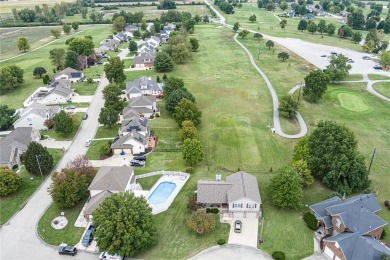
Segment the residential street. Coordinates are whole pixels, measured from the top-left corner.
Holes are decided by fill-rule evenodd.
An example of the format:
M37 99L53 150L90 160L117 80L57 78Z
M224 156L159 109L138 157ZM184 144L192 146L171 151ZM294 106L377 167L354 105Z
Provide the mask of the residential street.
M52 199L47 190L51 182L49 177L30 199L23 209L16 214L9 222L0 229L0 259L16 259L14 260L26 259L97 259L97 255L93 254L79 252L76 257L71 258L66 256L60 256L57 251L57 247L52 247L47 245L39 239L36 232L36 228L39 220L51 203ZM65 167L68 161L74 159L77 155L86 153L87 149L84 144L87 139L93 139L99 124L97 120L101 109L104 104L102 91L107 84L108 86L108 80L104 77L101 81L94 97L88 110L89 118L82 123L74 139L69 148L62 158L55 169L57 171ZM70 226L75 223L69 223Z

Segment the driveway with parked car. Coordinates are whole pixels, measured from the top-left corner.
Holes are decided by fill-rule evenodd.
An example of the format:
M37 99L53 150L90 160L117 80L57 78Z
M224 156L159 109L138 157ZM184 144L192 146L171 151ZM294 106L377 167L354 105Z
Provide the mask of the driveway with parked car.
M231 226L230 231L228 243L231 244L236 244L245 245L253 247L257 247L258 239L258 233L259 219L257 218L241 218L239 219L232 219L230 223Z

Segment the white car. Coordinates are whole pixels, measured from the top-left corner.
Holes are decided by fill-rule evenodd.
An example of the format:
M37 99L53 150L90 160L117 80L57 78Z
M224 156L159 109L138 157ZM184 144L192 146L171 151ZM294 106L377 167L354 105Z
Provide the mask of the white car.
M92 141L93 140L89 139L85 142L85 147L89 147L91 145Z
M110 255L106 252L102 252L99 256L99 260L121 260L124 258L121 256L119 256L115 254L116 255Z

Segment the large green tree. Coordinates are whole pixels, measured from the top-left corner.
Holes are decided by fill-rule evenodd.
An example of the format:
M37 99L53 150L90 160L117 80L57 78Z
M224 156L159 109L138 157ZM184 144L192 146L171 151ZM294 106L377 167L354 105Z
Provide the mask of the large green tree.
M294 169L290 167L284 167L280 173L271 179L271 183L269 187L269 194L270 192L272 202L277 206L283 208L290 208L297 209L302 206L303 192L301 184L301 179Z
M79 55L75 52L70 50L66 52L65 63L65 67L69 67L75 69L79 68L78 67L78 59Z
M81 24L77 21L73 21L75 22L72 22L71 27L72 25L73 30L76 31L79 29L79 24Z
M57 39L60 38L61 34L61 33L60 29L56 28L52 28L54 29L51 29L51 33L53 37Z
M36 67L33 71L33 75L35 76L39 76L40 79L44 73L45 75L46 73L47 72L45 68L38 66L40 67Z
M113 22L113 30L118 32L122 32L126 26L126 21L124 17L122 16L118 16Z
M165 106L166 104L166 110L171 113L173 113L175 110L176 105L179 103L182 98L185 98L193 102L195 102L195 97L185 88L178 88L170 93L166 99Z
M299 23L298 24L297 28L299 31L303 31L307 29L308 24L307 20L301 19Z
M294 100L291 95L284 95L286 96L282 96L279 100L279 107L278 109L280 113L284 116L288 118L295 116L298 110L299 105L298 101Z
M123 70L125 68L124 63L119 57L112 57L108 59L109 64L104 65L104 70L106 74L106 76L110 83L116 83L117 85L124 82L126 79L126 77Z
M192 121L187 120L182 122L181 127L179 130L179 137L182 142L187 139L196 139L197 131L197 130Z
M320 20L318 24L318 26L317 31L320 32L321 36L324 32L326 32L327 27L326 22L325 20Z
M15 65L10 65L4 67L0 69L0 94L2 94L12 90L16 88L23 83L24 83L24 79L23 77L24 71L19 67Z
M194 211L188 219L187 222L188 227L194 232L199 233L197 234L202 234L210 232L215 229L216 226L215 215L211 213L208 213L204 210L196 210L198 211Z
M138 49L137 43L135 41L131 40L129 43L129 51L132 52L136 52Z
M352 67L348 62L348 58L341 54L337 56L332 55L331 58L330 63L326 68L326 73L331 81L339 81L343 79L348 76L349 72L349 71Z
M45 148L40 144L36 142L31 142L28 146L27 150L24 154L24 163L27 171L32 174L37 175L44 174L49 174L53 168L53 159L52 155L48 152L47 148Z
M28 39L25 37L21 36L21 38L20 36L17 42L17 46L20 51L25 52L29 49L30 49L30 44L29 46Z
M389 66L390 66L390 52L383 52L380 56L380 58L379 63L385 68Z
M154 66L157 72L168 72L173 70L174 64L173 60L171 56L165 52L158 52L156 55L154 62Z
M104 200L96 210L92 213L94 224L96 228L95 235L99 250L106 251L110 254L116 254L131 257L147 249L157 241L157 231L154 219L152 215L152 210L149 206L145 198L141 197L135 197L133 193L126 192L114 194Z
M317 31L318 27L316 23L314 21L310 21L308 24L307 29L307 31L312 33L313 34Z
M99 123L110 127L110 128L119 121L119 116L118 111L116 111L114 107L110 106L106 107L103 107L99 115L98 121Z
M14 192L20 188L22 181L21 182L21 177L13 171L5 167L0 167L0 196L6 196Z
M57 69L60 69L64 67L65 61L65 50L61 48L56 48L49 51L49 53L50 56L48 57L50 58L53 65L57 67Z
M201 119L202 113L197 107L196 104L189 100L185 98L182 98L175 108L175 112L174 112L173 116L178 124L181 125L183 121L188 120L192 121L193 122L195 126L197 126L201 123Z
M266 43L266 48L267 46L270 50L272 46L273 48L274 46L274 42L272 40L268 40Z
M1 131L5 131L9 129L11 126L14 120L15 109L10 108L6 105L0 105L0 129Z
M79 55L89 56L90 55L94 54L94 44L91 38L76 38L72 40L69 45L69 50L71 50L75 52Z
M168 98L173 91L179 89L184 88L184 83L183 79L179 78L177 78L172 76L168 78L163 82L165 83L164 90L164 94L165 98Z
M188 165L193 166L202 161L203 157L203 152L201 144L199 140L195 139L185 139L183 143L182 150L183 159L185 160Z
M173 60L177 63L184 63L191 59L191 51L192 47L190 43L188 42L182 42L184 43L174 44L176 45L171 45L172 52L172 56Z
M305 85L303 89L303 97L307 100L311 102L317 103L325 92L326 91L329 80L328 76L323 71L319 70L317 70L310 72L305 78Z
M123 110L124 106L124 102L122 102L119 96L120 92L120 90L118 86L114 84L110 84L104 88L103 93L103 97L105 101L104 106L106 108L111 107L113 108L119 113Z
M310 165L312 173L321 180L325 186L342 194L347 193L358 192L368 187L370 183L368 176L368 172L364 162L364 158L357 149L358 142L353 132L348 128L333 121L320 121L316 128L310 136L309 140L309 144L311 156L311 161Z
M64 111L60 111L54 118L54 131L61 134L65 136L69 135L73 130L73 128L74 126L72 117L65 112Z
M69 33L70 35L71 29L71 25L65 23L63 26L63 29L64 33L68 35Z

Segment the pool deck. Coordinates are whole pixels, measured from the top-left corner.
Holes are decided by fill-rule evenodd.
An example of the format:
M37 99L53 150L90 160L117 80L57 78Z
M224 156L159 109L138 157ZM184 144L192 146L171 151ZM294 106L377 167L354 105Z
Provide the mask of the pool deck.
M156 205L149 203L152 208L152 214L158 214L167 210L190 176L189 174L182 172L173 172L161 171L159 172L149 173L147 174L136 176L136 179L143 178L151 176L160 174L162 175L149 191L141 190L135 190L133 191L136 196L144 196L147 200L149 197L162 182L170 182L175 183L176 187L166 200L164 203Z

